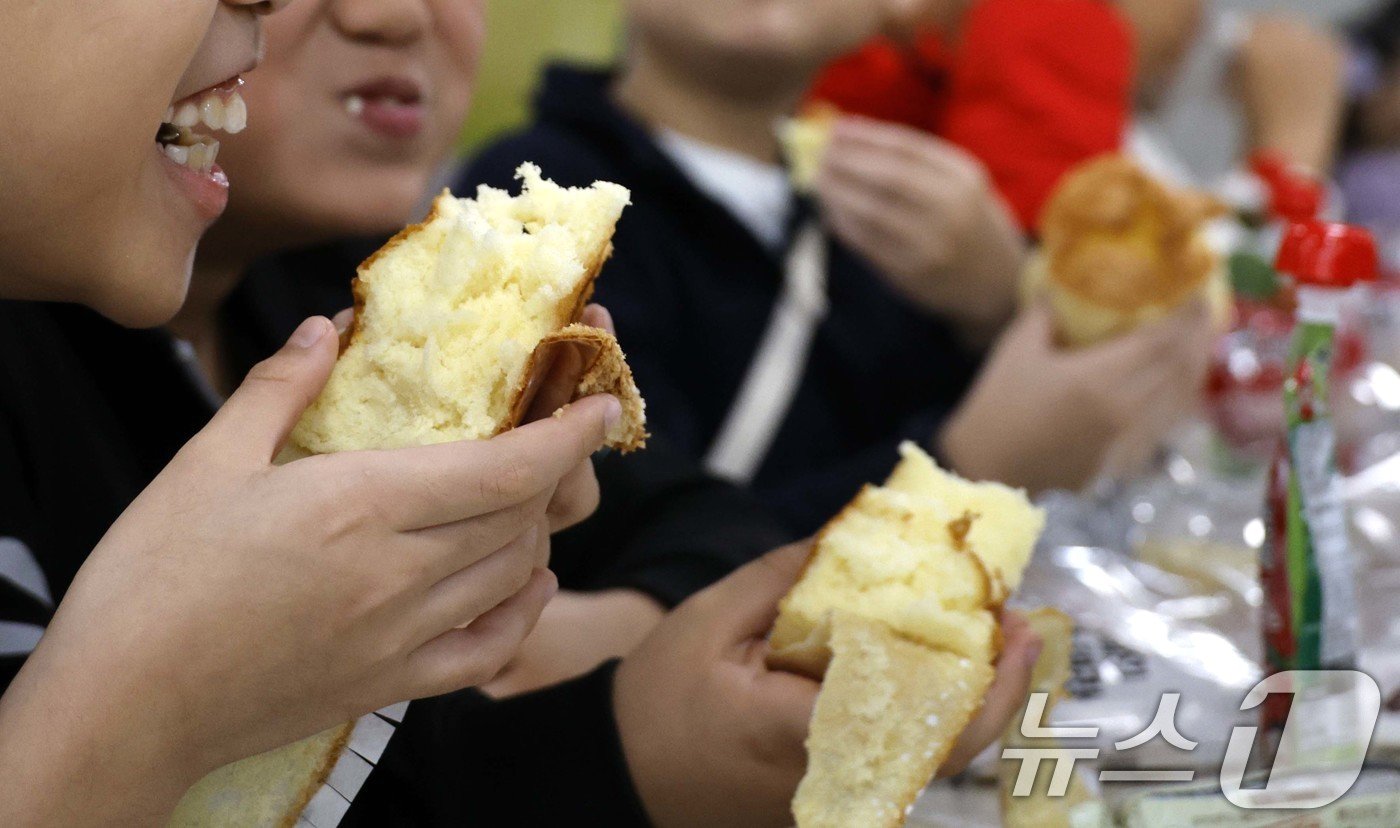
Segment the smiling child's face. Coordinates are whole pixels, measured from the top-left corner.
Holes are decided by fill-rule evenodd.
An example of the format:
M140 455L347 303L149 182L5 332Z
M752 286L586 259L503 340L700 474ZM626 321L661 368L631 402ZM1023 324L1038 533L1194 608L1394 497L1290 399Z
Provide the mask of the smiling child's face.
M174 314L184 299L192 257L201 235L223 210L228 184L212 157L214 140L226 137L207 123L223 126L230 105L238 117L233 91L239 76L258 63L261 15L285 3L248 0L13 0L0 5L1 102L5 116L0 126L0 297L83 302L121 323L136 326L159 324ZM197 113L198 122L179 131L166 123L180 111Z

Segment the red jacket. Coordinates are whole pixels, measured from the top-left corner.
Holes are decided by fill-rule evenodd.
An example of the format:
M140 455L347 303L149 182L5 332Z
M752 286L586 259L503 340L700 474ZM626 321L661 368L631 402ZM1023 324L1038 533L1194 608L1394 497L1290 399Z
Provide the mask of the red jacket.
M1131 31L1113 6L1103 0L982 0L969 11L960 42L951 49L935 31L923 35L913 44L899 44L882 36L825 69L814 87L811 98L831 102L844 111L909 125L938 135L967 149L985 163L995 184L1027 232L1035 229L1042 208L1061 175L1089 158L1121 148L1131 111L1134 59Z

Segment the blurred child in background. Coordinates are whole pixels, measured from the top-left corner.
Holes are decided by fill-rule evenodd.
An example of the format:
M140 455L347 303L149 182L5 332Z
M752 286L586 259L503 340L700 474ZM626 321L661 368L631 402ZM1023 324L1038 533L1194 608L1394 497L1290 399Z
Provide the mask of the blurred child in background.
M1136 36L1138 63L1136 85L1137 119L1127 141L1128 151L1151 171L1177 183L1211 187L1235 171L1245 169L1250 156L1268 151L1323 176L1334 162L1344 105L1344 50L1339 39L1327 31L1285 14L1220 12L1202 0L1116 0ZM1195 146L1188 150L1181 142L1182 122L1196 134ZM1243 129L1238 141L1228 130L1237 120Z
M615 253L597 294L610 308L648 400L652 431L713 474L745 484L796 533L815 529L863 483L884 477L903 438L931 445L946 464L971 476L1036 488L1081 486L1094 475L1108 445L1148 408L1170 412L1190 406L1203 374L1210 322L1199 308L1099 349L1065 354L1054 348L1046 313L1031 309L1004 333L988 359L982 346L1011 316L1023 253L1018 227L977 161L961 150L911 127L853 118L839 121L818 181L816 206L796 197L781 165L774 123L796 111L822 67L879 32L924 17L930 7L886 0L697 4L674 0L631 0L627 6L629 53L615 74L552 68L537 102L536 124L482 152L460 183L508 185L519 162L533 159L566 184L612 179L633 189L635 205L620 225Z
M1098 154L1125 149L1152 172L1175 183L1208 186L1232 169L1244 169L1250 154L1270 151L1321 174L1329 169L1335 152L1342 101L1342 51L1338 40L1316 27L1284 15L1220 13L1201 0L942 0L911 25L896 26L826 68L812 89L812 99L833 103L844 111L911 125L948 139L981 160L1027 232L1034 234L1046 198L1065 171ZM1201 146L1179 147L1183 106L1195 118L1188 123L1194 135L1221 136L1214 144L1233 147L1232 158L1201 157ZM1243 129L1241 141L1226 141L1236 120Z
M1350 78L1352 103L1347 122L1342 157L1337 168L1337 180L1343 194L1348 220L1370 228L1380 243L1385 263L1392 272L1400 272L1400 3L1388 2L1351 28L1352 53Z

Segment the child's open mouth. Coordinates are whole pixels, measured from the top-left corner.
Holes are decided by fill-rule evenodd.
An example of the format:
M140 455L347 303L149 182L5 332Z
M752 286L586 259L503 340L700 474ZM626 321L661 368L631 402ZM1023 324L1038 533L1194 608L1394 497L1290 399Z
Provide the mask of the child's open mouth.
M238 91L243 82L241 78L235 78L174 103L167 111L155 139L171 161L202 175L214 173L220 142L210 136L195 130L199 127L234 134L241 132L247 125L247 106Z
M370 130L384 137L397 140L416 138L426 126L427 106L421 85L411 78L394 76L368 81L346 92L341 99L345 112Z

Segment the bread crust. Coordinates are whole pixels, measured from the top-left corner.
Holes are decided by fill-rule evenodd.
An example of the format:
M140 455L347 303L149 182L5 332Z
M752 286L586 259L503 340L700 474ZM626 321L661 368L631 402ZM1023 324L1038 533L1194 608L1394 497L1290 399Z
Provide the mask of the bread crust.
M564 345L580 346L588 355L570 401L597 394L612 394L622 404L623 416L607 437L606 445L625 454L644 448L649 435L645 427L645 403L636 385L630 368L616 338L606 330L580 324L570 324L542 340L530 356L525 373L526 379L516 391L509 422L502 425L497 433L503 433L521 424L530 403L532 387L548 369L544 358L552 348Z
M300 794L289 813L283 816L278 828L293 828L297 820L315 794L325 783L347 746L356 722L348 722L339 727L336 737L328 748L312 778Z

